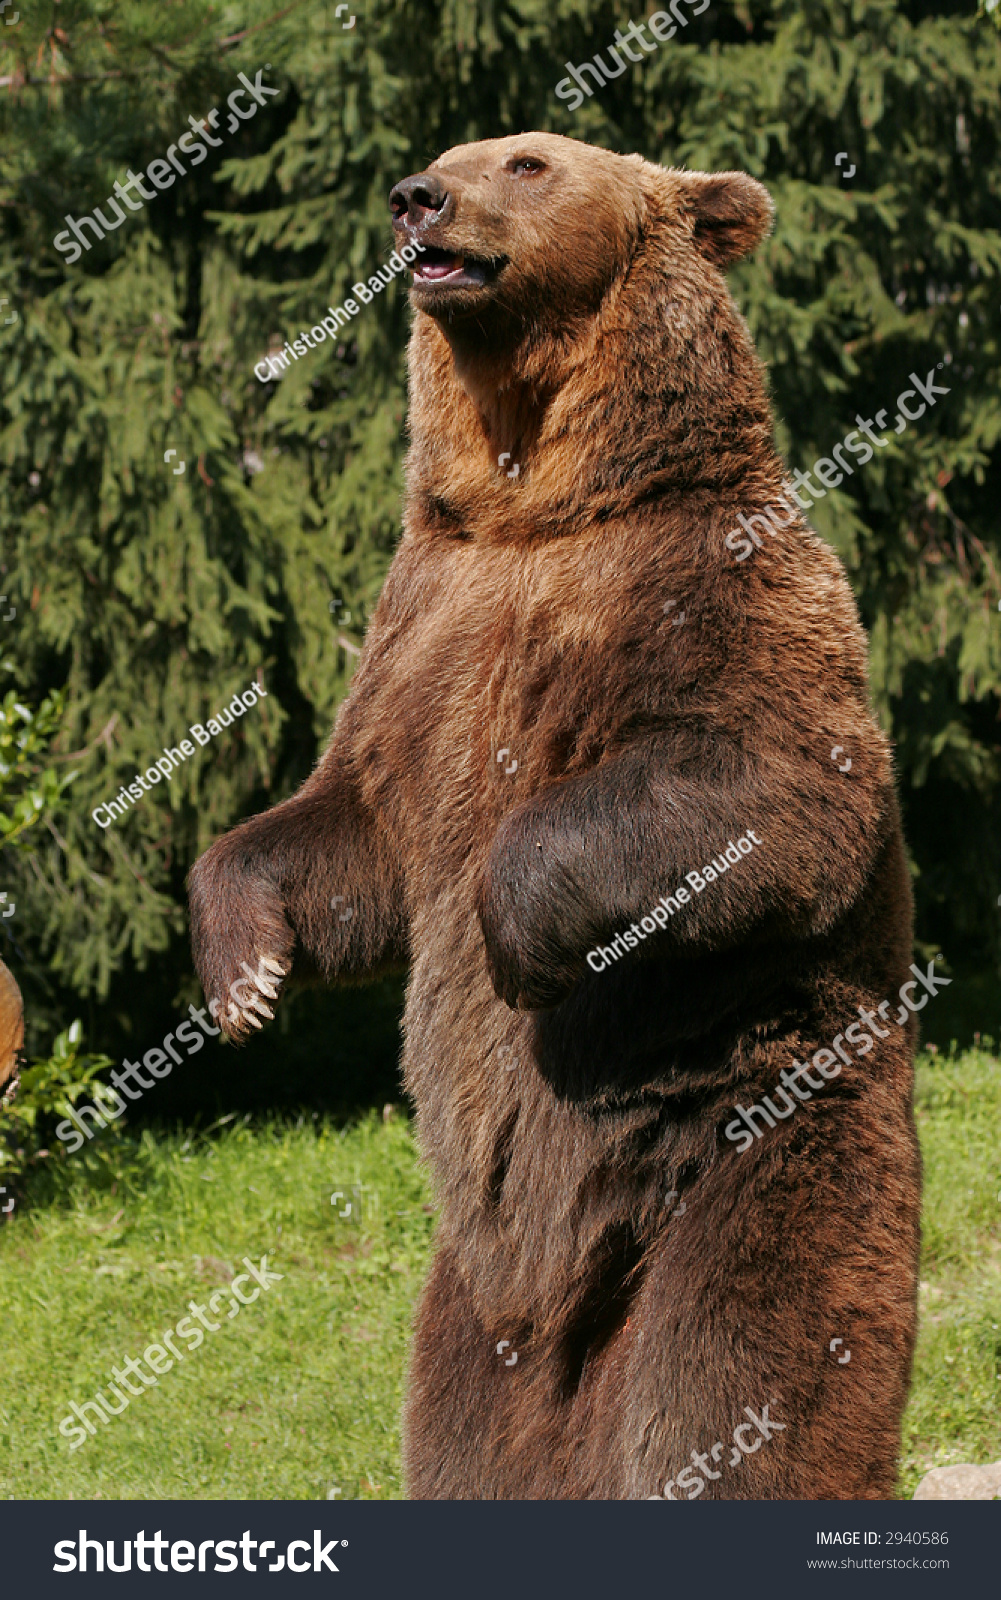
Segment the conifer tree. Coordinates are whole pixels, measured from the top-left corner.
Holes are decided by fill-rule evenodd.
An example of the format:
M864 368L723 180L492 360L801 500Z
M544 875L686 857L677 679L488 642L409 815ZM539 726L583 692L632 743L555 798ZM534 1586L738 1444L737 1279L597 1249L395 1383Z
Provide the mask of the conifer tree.
M188 980L182 879L199 850L235 820L284 796L309 770L345 689L398 532L408 310L401 279L281 378L261 383L253 366L340 303L393 249L386 199L392 184L453 144L537 126L679 166L747 170L769 186L778 213L774 234L729 280L769 369L780 449L792 468L805 468L929 369L950 393L809 513L846 562L871 639L876 706L895 742L919 909L919 939L969 965L1001 958L999 807L1001 795L1001 531L998 524L1001 333L998 125L1001 44L995 11L926 0L709 0L666 42L571 112L553 91L568 69L608 46L630 9L586 0L384 0L339 17L328 3L64 0L54 8L24 7L18 27L0 31L0 287L18 321L1 327L0 506L5 588L20 609L8 645L37 696L65 689L66 715L56 754L84 752L59 842L46 832L24 865L35 939L65 989L113 1002L155 958L169 988ZM215 106L220 145L70 266L51 243L66 221L103 206L129 168L139 173ZM103 832L90 811L260 675L270 695ZM241 73L282 90L229 132L226 103Z

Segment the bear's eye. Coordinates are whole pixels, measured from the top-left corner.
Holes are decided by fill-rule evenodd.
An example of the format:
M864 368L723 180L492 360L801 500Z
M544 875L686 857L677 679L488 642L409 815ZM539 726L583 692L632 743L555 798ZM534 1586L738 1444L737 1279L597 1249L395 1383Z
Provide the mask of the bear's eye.
M545 170L543 162L534 158L517 158L514 162L511 169L514 175L519 176L526 173L532 173Z

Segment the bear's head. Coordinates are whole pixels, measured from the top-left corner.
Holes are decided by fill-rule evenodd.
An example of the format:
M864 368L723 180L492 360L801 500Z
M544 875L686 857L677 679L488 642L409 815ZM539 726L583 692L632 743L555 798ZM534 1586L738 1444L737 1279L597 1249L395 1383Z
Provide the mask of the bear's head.
M740 171L710 174L670 169L549 133L528 133L456 147L396 186L389 195L397 245L420 245L411 294L416 314L410 354L412 436L408 470L411 490L452 525L495 523L498 451L525 463L519 488L523 511L536 526L548 517L553 483L567 483L567 463L547 447L569 429L574 435L582 488L597 489L609 458L627 464L639 440L675 442L680 481L694 481L683 458L704 455L703 443L753 430L757 444L771 433L762 369L723 278L723 269L755 246L769 228L773 206L764 186Z
M624 156L554 134L530 133L460 146L444 153L425 172L406 178L391 191L390 204L398 242L425 247L414 268L414 305L450 330L475 322L472 338L517 332L541 318L552 332L579 315L593 315L613 284L625 276L640 243L656 233L677 266L686 255L720 269L752 249L771 223L772 203L764 186L741 172L703 174L661 168L636 155Z

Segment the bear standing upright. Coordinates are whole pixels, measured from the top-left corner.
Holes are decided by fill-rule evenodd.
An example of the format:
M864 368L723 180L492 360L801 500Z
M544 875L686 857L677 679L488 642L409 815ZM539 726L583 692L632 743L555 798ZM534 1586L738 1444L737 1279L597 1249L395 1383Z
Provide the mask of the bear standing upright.
M912 1111L913 1021L877 1026L878 1007L909 978L912 909L889 751L869 709L864 637L841 565L790 504L788 527L742 564L724 546L738 519L779 501L782 481L761 365L721 273L765 235L772 209L765 188L743 174L672 171L553 135L533 133L454 148L390 195L397 241L426 246L415 267L405 528L327 751L297 795L228 833L198 861L190 877L194 955L214 1011L248 964L265 999L225 1005L226 1031L242 1040L292 973L351 979L407 962L404 1071L441 1209L434 1262L417 1313L405 1416L405 1468L414 1498L876 1498L891 1495L915 1331L920 1168ZM816 1077L802 1065L815 1055L839 1064ZM754 1131L734 1142L737 1104Z

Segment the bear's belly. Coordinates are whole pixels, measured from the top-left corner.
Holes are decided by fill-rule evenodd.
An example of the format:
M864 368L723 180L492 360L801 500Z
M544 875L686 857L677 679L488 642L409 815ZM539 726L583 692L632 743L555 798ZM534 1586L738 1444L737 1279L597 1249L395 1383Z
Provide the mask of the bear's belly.
M863 1498L890 1495L914 1332L919 1168L910 1104L910 1044L903 1032L880 1046L879 1076L829 1085L821 1108L804 1106L745 1155L717 1136L734 1102L730 1089L643 1094L575 1101L556 1092L531 1054L537 1021L501 1008L510 1031L491 1032L492 992L484 980L461 1015L453 994L417 970L425 1015L412 1011L407 1060L422 1147L436 1173L442 1207L438 1251L418 1314L407 1410L407 1469L410 1494L462 1498L645 1498L745 1421L745 1408L768 1404L784 1427L761 1453L704 1485L708 1498ZM791 1052L782 1038L763 1048L759 1075L769 1088ZM850 1463L832 1463L822 1445L834 1430L860 1439ZM837 1369L828 1352L835 1335L853 1350L852 1367ZM727 1078L728 1054L704 1060L709 1082ZM458 940L455 960L469 959Z
M697 1492L709 1498L862 1499L890 1496L914 1338L919 1206L917 1146L904 1114L891 1119L874 1103L867 1128L846 1124L844 1142L820 1173L802 1169L769 1187L756 1186L751 1172L744 1192L691 1190L683 1216L674 1205L638 1259L619 1240L577 1302L543 1328L484 1315L482 1300L492 1285L470 1282L460 1243L445 1217L439 1249L418 1311L405 1416L405 1460L409 1495L418 1498L648 1498L691 1467L698 1454L715 1462ZM889 1151L858 1192L846 1200L842 1175L860 1130L864 1146L877 1134ZM776 1427L759 1449L747 1415L766 1416ZM829 1350L836 1328L852 1363L837 1364ZM852 1441L849 1451L831 1452L832 1437ZM732 1441L743 1426L741 1451Z

